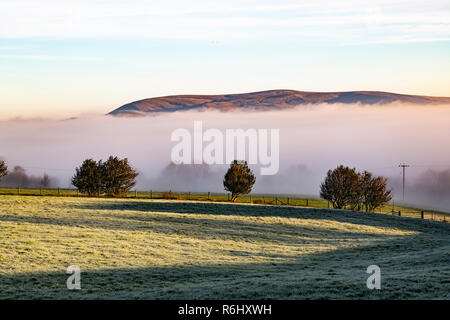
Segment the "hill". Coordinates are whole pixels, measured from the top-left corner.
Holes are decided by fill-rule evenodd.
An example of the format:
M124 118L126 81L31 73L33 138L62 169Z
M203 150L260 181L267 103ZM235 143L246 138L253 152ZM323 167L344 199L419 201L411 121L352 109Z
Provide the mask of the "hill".
M289 90L271 90L267 91L237 94L213 95L177 95L151 98L135 101L124 105L116 109L108 114L118 116L142 116L148 113L169 112L174 112L195 109L210 109L222 111L231 111L240 109L257 110L267 110L292 108L299 105L310 104L326 103L330 104L339 103L347 104L358 103L366 105L383 104L395 102L417 104L429 104L450 103L450 98L446 97L436 97L398 94L385 92L369 91L333 92L312 92Z
M0 196L0 299L448 299L450 290L450 266L449 262L450 224L381 214L336 210L293 207L156 200L81 198ZM76 264L81 270L81 290L66 290L67 266ZM374 264L381 268L381 290L370 290L366 287L367 267Z

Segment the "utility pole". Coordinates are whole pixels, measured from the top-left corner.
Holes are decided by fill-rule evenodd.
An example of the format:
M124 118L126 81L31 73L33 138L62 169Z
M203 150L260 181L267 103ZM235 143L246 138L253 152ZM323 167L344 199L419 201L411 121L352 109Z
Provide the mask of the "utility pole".
M399 165L399 168L400 166L403 170L403 202L405 199L405 169L408 167L410 167L410 165L404 164L405 163Z

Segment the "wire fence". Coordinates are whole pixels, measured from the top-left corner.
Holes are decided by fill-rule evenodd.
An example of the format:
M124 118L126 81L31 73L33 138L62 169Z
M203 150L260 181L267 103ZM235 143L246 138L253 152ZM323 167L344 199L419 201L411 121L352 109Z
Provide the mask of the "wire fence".
M264 205L293 206L312 208L333 208L330 202L322 199L303 196L288 195L260 194L250 194L238 197L234 202L241 203ZM231 202L231 195L226 193L200 192L185 192L161 191L147 190L149 191L133 190L122 196L116 198L155 199L194 201L225 202ZM440 211L426 210L404 206L389 204L376 209L373 213L387 214L445 222L449 222L450 218L448 213ZM0 195L40 196L79 197L89 197L85 194L81 194L77 189L55 188L0 188ZM107 196L97 196L101 198L107 198Z

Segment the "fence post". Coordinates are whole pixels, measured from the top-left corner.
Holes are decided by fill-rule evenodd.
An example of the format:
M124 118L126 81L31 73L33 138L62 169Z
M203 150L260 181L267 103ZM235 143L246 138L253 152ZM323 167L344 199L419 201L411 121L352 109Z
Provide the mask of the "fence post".
M58 187L57 195L60 196L60 188Z
M191 200L191 192L188 192L188 200Z
M20 186L17 187L18 195L20 195Z
M421 219L424 219L424 211L421 211Z
M401 216L401 211L399 210L398 212L398 216Z
M330 203L331 202L327 201L328 208L330 208Z
M153 198L152 191L151 189L150 191L150 199L152 199Z
M208 200L210 200L210 192L208 192Z
M309 201L310 200L306 199L306 207L310 206L309 205Z
M287 199L287 205L289 205L289 196Z
M276 196L275 200L275 204L276 206L278 202L278 198Z
M263 195L262 199L263 197L263 204L265 204L265 197Z

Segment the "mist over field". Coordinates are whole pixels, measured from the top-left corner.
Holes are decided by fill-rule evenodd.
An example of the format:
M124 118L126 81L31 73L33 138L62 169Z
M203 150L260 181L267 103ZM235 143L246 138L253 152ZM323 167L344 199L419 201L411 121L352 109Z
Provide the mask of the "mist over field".
M1 121L0 155L6 162L11 172L15 166L22 166L30 176L39 177L46 173L63 187L68 187L75 168L86 158L105 159L110 155L128 158L133 166L140 172L137 189L223 192L222 181L227 165L190 165L180 166L170 165L171 148L178 143L170 140L173 129L184 128L193 133L194 120L203 120L203 131L209 128L218 128L225 134L225 129L280 129L280 171L274 176L259 176L259 166L251 166L257 176L254 192L318 195L320 183L328 170L342 164L388 177L396 201L402 197L400 163L404 162L412 166L407 169L407 190L405 202L437 209L450 209L450 106L370 105L304 105L291 110L258 112L233 112L195 111L160 113L154 116L133 118L92 115L66 120L30 120L18 119ZM203 148L209 143L203 142Z

